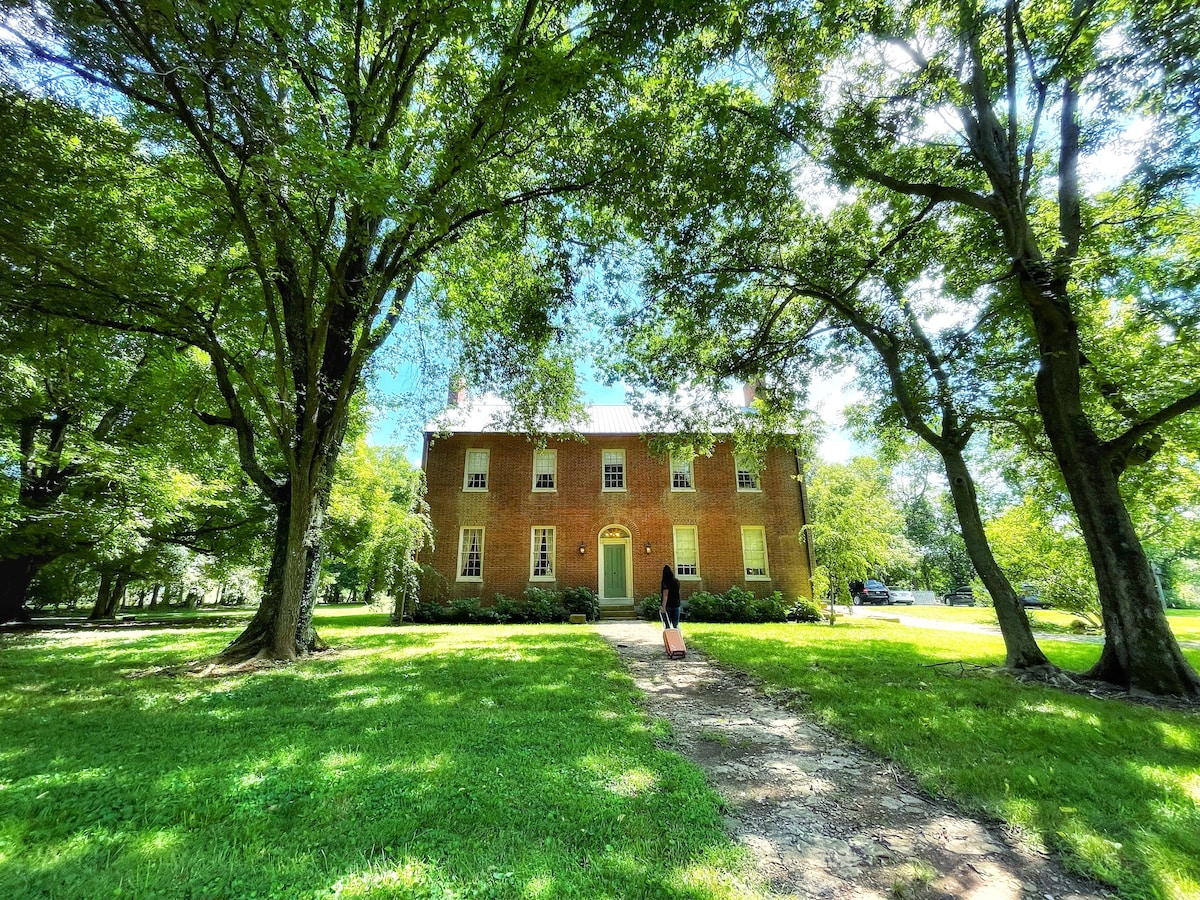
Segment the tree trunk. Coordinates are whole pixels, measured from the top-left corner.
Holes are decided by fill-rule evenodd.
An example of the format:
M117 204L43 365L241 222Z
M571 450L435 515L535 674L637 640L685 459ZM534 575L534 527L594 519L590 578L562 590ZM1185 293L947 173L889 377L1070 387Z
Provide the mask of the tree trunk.
M314 546L320 534L313 528L320 523L316 513L320 500L311 485L293 480L286 490L287 498L278 504L273 554L259 606L249 625L220 655L226 661L239 662L256 657L279 660L290 660L325 647L312 629L312 612L316 597L316 583L319 575L320 555Z
M114 618L116 593L113 574L107 570L101 572L101 578L95 602L88 617L89 621L105 620Z
M1046 266L1018 266L1021 289L1032 315L1039 342L1040 364L1035 383L1037 399L1045 430L1067 485L1096 576L1105 629L1105 645L1100 659L1089 675L1137 693L1200 697L1200 678L1184 657L1166 619L1156 589L1153 574L1122 497L1110 454L1091 426L1082 405L1078 335L1064 279L1053 277Z
M152 610L156 609L159 602L160 592L163 586L159 583L155 583L151 596L149 607Z
M320 541L321 525L315 522L313 528L310 532L310 542L306 549L306 564L304 588L300 616L296 631L296 643L306 653L328 649L328 645L320 639L315 630L313 619L315 607L318 599L320 575L323 557ZM318 507L317 514L318 519L323 518L323 511Z
M43 558L30 555L23 555L15 557L0 559L0 624L13 621L22 622L30 622L31 616L25 605L29 587L40 568L47 562Z
M123 608L127 596L128 574L126 571L117 576L113 591L113 595L111 605L111 613L114 617L118 609Z
M951 493L967 553L993 600L1006 649L1006 668L1013 670L1055 669L1037 645L1022 604L991 552L984 528L972 479L962 451L970 437L970 431L962 426L949 387L949 375L910 305L901 306L911 334L921 349L930 375L938 385L937 400L942 419L942 430L940 434L929 427L906 385L903 368L895 341L888 341L852 306L840 304L858 331L870 340L885 364L896 400L905 418L907 427L938 452L950 485Z
M971 476L961 452L943 445L938 448L944 463L966 550L976 571L992 599L1006 648L1006 668L1013 670L1047 669L1056 670L1038 646L1024 608L1011 584L996 561L988 543Z

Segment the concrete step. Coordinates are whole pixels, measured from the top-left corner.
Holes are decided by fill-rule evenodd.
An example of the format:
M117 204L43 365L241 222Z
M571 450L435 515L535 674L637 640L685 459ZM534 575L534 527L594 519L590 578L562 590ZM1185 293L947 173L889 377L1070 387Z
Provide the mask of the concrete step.
M599 618L603 620L623 619L632 620L637 619L636 608L632 602L628 604L605 604L600 607Z

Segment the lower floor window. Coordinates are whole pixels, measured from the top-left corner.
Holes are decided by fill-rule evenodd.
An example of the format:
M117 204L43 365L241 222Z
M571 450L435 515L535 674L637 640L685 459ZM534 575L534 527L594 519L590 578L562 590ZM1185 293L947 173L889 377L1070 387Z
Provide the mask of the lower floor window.
M460 539L458 573L459 580L482 580L483 541L484 535L484 528L461 528L460 533Z
M743 526L742 530L742 547L744 566L744 574L747 579L757 579L764 580L769 578L765 530L764 526Z
M676 575L680 577L698 577L697 526L674 526L674 543L676 570Z
M535 579L545 579L549 580L555 578L555 527L535 527L532 531L531 564L531 577Z

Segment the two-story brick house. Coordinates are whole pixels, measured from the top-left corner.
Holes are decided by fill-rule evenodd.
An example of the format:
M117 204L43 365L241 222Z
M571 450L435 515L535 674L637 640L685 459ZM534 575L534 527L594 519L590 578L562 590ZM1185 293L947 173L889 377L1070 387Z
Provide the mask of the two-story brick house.
M761 595L779 589L788 598L811 596L810 559L804 533L804 491L793 450L773 447L761 460L737 457L730 441L718 442L711 456L674 454L662 460L651 454L645 431L627 406L592 406L587 423L577 429L582 438L547 439L541 447L523 434L504 433L490 424L496 409L454 409L426 431L423 458L435 548L421 557L447 580L452 597L520 596L529 586L556 589L587 585L599 595L602 609L627 609L639 599L657 594L663 565L671 565L679 575L685 597L696 590L724 591L737 584Z

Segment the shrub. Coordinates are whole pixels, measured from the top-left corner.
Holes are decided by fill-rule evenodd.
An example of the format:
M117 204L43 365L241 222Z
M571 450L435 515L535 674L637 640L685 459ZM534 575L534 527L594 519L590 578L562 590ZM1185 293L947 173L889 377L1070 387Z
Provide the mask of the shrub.
M406 613L415 624L437 624L447 621L448 608L439 602L427 600L423 600L414 604Z
M411 607L407 614L413 622L424 624L560 623L567 621L572 613L581 613L594 621L599 615L599 602L594 593L587 587L576 587L558 591L529 587L519 599L496 593L486 607L479 598L460 598L445 602L432 601L425 597Z
M819 622L824 620L824 614L820 606L809 598L799 597L787 614L787 618L791 621L800 622Z
M638 605L638 618L654 621L659 621L659 612L661 605L661 597L651 596L643 599Z
M529 622L528 613L528 606L522 599L514 598L499 593L494 596L491 608L500 623L508 623L523 624Z
M689 596L687 603L687 618L692 621L718 623L759 623L787 621L790 610L785 604L781 593L777 591L765 597L759 597L745 588L734 586L723 594L701 591Z
M599 600L595 593L588 587L579 586L565 589L560 592L561 602L568 616L572 614L585 614L589 621L595 621L599 615Z
M736 621L735 609L726 595L712 593L707 591L698 591L690 596L687 601L688 605L689 619L702 622L725 623Z
M536 588L528 588L523 594L523 601L527 609L528 621L534 623L560 622L566 620L564 608L557 592Z

